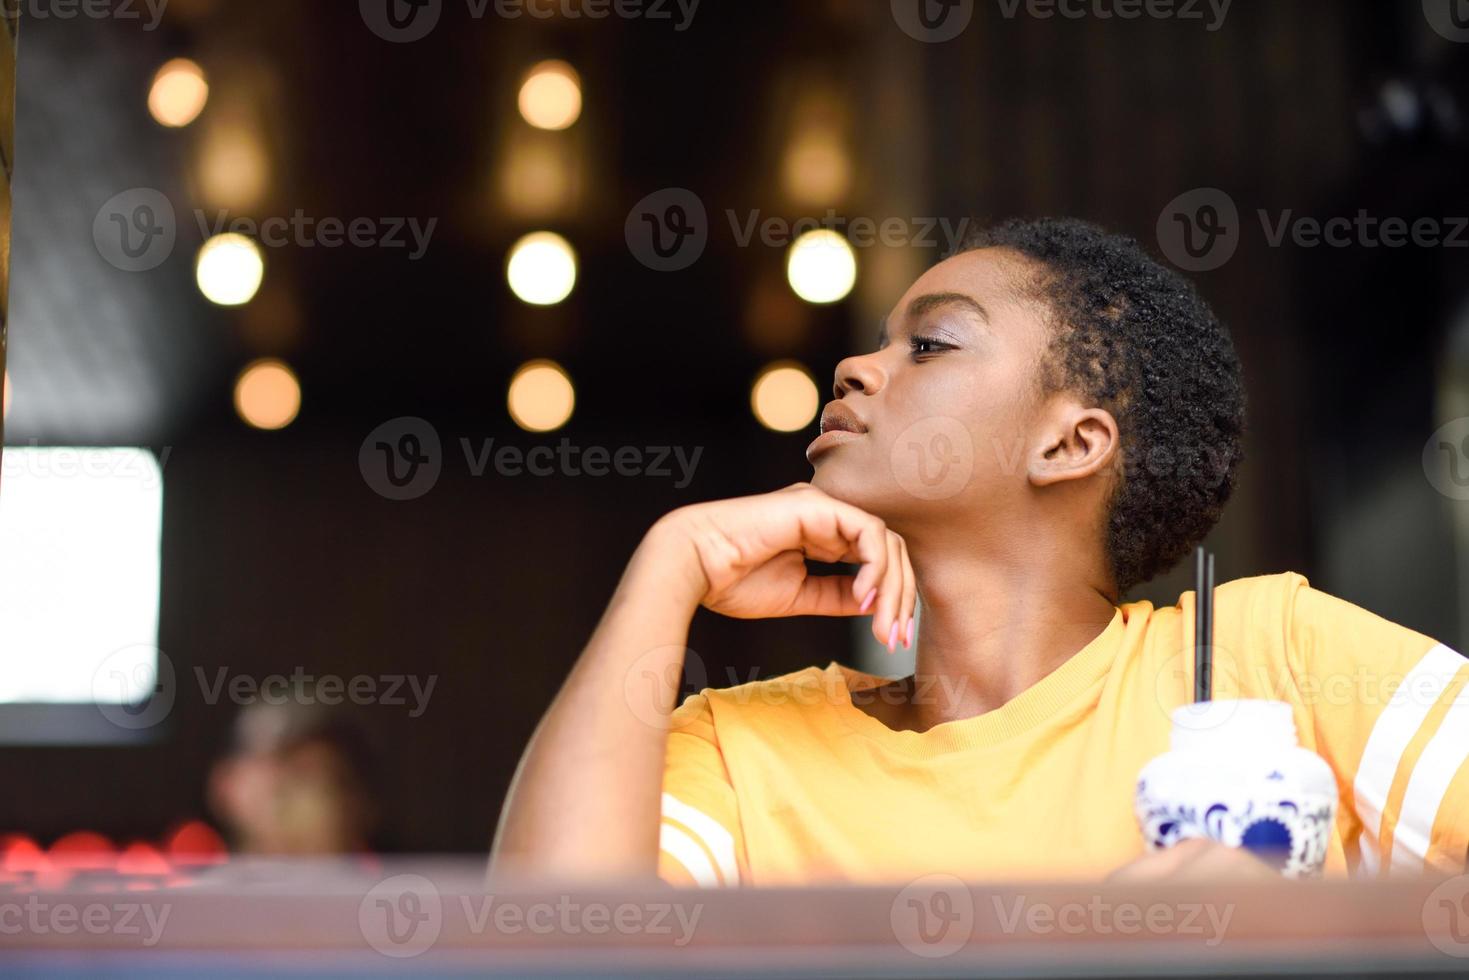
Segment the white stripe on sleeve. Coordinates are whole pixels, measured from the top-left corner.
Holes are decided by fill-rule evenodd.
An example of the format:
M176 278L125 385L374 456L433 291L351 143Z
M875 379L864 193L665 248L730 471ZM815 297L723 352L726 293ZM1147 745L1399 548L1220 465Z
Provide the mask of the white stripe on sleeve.
M1404 796L1394 834L1392 864L1393 870L1408 869L1422 872L1431 842L1431 833L1438 811L1454 777L1469 754L1469 689L1461 689L1461 694L1454 701L1416 763ZM1462 669L1468 662L1458 656L1458 666Z
M733 837L723 825L708 815L665 792L662 796L662 815L687 827L704 845L713 856L725 883L731 885L737 884L740 880Z
M682 830L667 823L661 825L660 846L662 851L667 853L685 868L698 886L704 888L718 888L720 883L713 866L705 852L696 841Z
M1364 830L1358 836L1360 862L1355 877L1364 878L1376 878L1380 872L1380 863L1377 839Z
M1442 644L1438 644L1426 653L1406 676L1378 717L1370 734L1354 782L1354 792L1356 811L1364 826L1361 850L1365 856L1370 850L1374 859L1371 866L1375 867L1382 818L1386 800L1404 752L1451 679L1464 664L1464 657Z

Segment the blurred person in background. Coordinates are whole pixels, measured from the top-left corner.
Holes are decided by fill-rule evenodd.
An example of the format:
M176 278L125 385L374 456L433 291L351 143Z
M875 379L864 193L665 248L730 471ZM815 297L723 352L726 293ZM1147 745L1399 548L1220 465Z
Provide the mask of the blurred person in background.
M325 705L305 690L279 704L256 701L243 709L235 721L231 751L213 765L208 782L209 804L225 828L235 852L263 855L327 855L367 852L380 816L372 788L375 757L365 730L347 707Z

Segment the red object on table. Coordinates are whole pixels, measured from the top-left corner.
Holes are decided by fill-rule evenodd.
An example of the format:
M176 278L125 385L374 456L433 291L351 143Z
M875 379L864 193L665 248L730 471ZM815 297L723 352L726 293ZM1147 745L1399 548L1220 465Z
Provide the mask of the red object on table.
M222 864L228 862L228 850L222 838L210 827L201 821L190 821L181 825L170 834L164 846L164 850L169 860L178 867L198 867Z
M136 842L127 846L118 857L116 863L116 871L123 875L149 877L169 876L173 870L171 865L154 846L141 842Z
M48 856L55 867L76 871L111 870L116 863L118 852L116 846L106 837L95 832L79 831L64 836L52 844L48 851Z
M33 840L22 835L7 835L0 839L0 871L9 874L36 873L51 869L51 863L47 856Z

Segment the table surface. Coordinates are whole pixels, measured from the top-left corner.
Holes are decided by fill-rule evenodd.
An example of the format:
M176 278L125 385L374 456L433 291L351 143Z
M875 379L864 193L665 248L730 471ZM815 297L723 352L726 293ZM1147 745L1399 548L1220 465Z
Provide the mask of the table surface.
M571 888L526 881L485 882L483 860L443 858L370 861L241 861L169 879L81 873L55 888L14 874L0 884L0 976L357 976L404 972L437 976L1108 976L1341 975L1408 976L1469 975L1469 876L1364 882L1259 882L1219 884L966 883L941 873L887 887L682 891L659 886Z

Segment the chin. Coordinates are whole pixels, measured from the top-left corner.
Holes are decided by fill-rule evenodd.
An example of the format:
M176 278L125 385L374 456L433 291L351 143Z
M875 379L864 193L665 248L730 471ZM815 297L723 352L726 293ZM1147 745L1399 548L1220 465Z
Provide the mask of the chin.
M821 455L814 465L814 473L809 482L814 486L834 498L857 507L889 522L894 508L893 492L899 489L890 482L886 485L874 477L887 475L884 471L874 474L870 468L854 465L837 457L844 446Z
M918 487L929 487L907 470L900 474L884 461L874 464L870 456L846 452L856 446L837 447L817 457L809 483L827 494L882 519L893 530L901 534L907 529L940 521L952 523L978 499L988 499L1001 488L978 482L986 475L970 473L963 474L962 483L943 493L916 492Z

